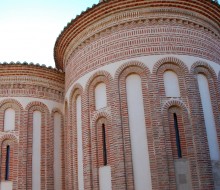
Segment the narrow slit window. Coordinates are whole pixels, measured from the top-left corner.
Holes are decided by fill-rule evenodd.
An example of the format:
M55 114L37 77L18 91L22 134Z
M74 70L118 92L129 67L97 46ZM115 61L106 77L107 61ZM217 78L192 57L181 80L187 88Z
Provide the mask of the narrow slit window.
M178 158L182 158L182 154L180 140L179 130L178 125L178 121L176 113L173 114L174 118L174 124L176 139L176 144L177 148Z
M106 135L105 126L106 125L102 124L102 128L103 142L103 156L104 166L106 166L108 164L107 159L107 154L106 139Z
M6 181L9 180L9 170L10 156L10 147L8 144L6 151L6 158L5 173L5 179Z

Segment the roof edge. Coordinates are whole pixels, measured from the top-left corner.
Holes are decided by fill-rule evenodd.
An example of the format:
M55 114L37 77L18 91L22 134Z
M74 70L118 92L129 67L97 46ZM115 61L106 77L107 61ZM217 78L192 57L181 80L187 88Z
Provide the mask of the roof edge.
M35 63L31 62L29 63L25 61L26 62L18 62L20 61L15 62L11 61L12 62L0 62L0 65L19 65L30 66L41 67L39 68L49 69L49 70L61 73L63 73L62 69L59 69L55 67L49 66L44 65L46 64L42 64L40 65L39 63Z
M92 7L86 7L88 8L84 11L82 11L80 15L76 15L76 17L69 22L67 24L60 33L57 38L55 42L54 49L54 58L55 64L57 69L62 70L63 70L63 65L60 65L59 61L57 59L56 53L57 47L60 41L70 27L71 26L75 24L77 22L85 15L97 8L103 6L101 5L109 3L116 0L104 0L102 1L101 1L97 4L93 4ZM202 0L211 3L219 8L219 12L220 10L220 2L219 4L217 0Z

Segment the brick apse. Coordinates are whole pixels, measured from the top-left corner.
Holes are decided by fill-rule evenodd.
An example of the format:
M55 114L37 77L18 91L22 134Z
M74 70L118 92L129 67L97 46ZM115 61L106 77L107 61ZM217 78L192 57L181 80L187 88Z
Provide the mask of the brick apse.
M67 24L57 39L54 48L54 55L56 68L30 63L0 63L0 142L1 146L0 163L0 190L138 190L220 190L220 6L217 1L205 0L107 0L102 1L87 10Z

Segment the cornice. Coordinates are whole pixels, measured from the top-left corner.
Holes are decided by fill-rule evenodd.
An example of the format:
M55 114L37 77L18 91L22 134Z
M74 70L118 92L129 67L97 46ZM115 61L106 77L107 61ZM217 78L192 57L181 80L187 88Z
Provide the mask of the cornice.
M81 33L85 29L101 19L107 18L106 16L114 14L118 12L122 12L128 10L132 10L138 8L149 8L156 7L160 8L167 7L178 8L194 12L208 18L213 21L216 25L220 27L220 7L217 2L206 0L197 0L193 1L185 0L167 0L161 1L151 0L145 1L147 0L138 0L134 1L128 0L112 0L108 1L102 2L97 5L95 5L91 8L84 12L79 16L78 16L67 25L61 33L57 39L54 50L54 55L56 67L63 70L64 56L66 49L74 38Z
M23 85L27 85L29 84L43 87L56 89L62 91L64 91L64 83L55 82L54 80L50 80L38 77L28 76L0 76L1 83L0 85L10 84L13 85L17 85L17 84L22 86Z
M130 14L136 15L132 19L132 17L125 19L121 19L116 25L110 23L110 21L108 20L98 23L94 26L89 27L83 32L75 38L74 38L70 44L67 48L63 58L66 65L67 66L73 54L78 50L82 49L86 46L92 42L97 40L102 37L109 34L116 33L121 30L128 29L135 26L140 27L144 26L167 25L171 25L187 27L193 28L198 30L202 30L217 39L220 39L220 30L211 24L201 19L197 19L197 18L190 15L186 16L181 16L180 13L170 14L170 10L166 9L166 11L161 14L152 14L148 12L131 12ZM119 15L115 15L115 17L111 19L112 23L114 19L116 20L123 14L124 18L126 17L126 13L122 13Z
M0 62L0 65L20 65L24 66L24 65L28 66L32 66L46 69L57 72L62 73L64 72L60 69L54 68L51 66L47 66L44 64L40 65L39 63L35 63L31 62L30 63L26 62L18 62L20 61L15 62L11 61L12 62Z
M0 77L10 77L8 78L16 77L14 78L18 77L20 81L20 77L28 78L29 81L33 81L34 79L38 78L38 80L45 80L46 83L50 82L48 81L53 81L53 82L58 84L59 83L62 85L64 85L64 79L65 81L64 72L55 68L50 67L52 66L47 67L44 65L29 63L29 64L26 62L23 63L17 62L16 63L12 62L8 63L4 62L5 63L0 63Z
M61 84L58 82L37 77L21 76L0 76L1 83L0 86L0 96L3 97L31 97L44 99L57 101L58 102L63 102L64 96L64 84L65 83Z

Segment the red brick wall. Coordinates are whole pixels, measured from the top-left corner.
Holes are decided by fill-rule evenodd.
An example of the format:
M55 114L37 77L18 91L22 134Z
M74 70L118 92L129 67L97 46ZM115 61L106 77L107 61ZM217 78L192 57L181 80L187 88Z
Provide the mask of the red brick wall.
M60 114L61 118L61 132L60 136L61 140L61 172L62 172L61 174L62 186L64 190L65 188L65 169L64 162L65 164L64 155L65 151L64 146L64 120L63 113L58 108L54 108L51 113L51 122L52 126L49 130L49 137L47 138L51 139L51 147L46 147L50 149L50 154L49 152L50 157L49 158L52 163L53 163L54 159L55 159L53 155L54 155L54 144L53 142L57 140L55 139L54 138L54 117L55 113L56 113ZM54 174L54 169L53 167L50 171L52 177ZM54 190L54 187L53 188Z
M63 103L64 89L64 73L59 71L55 69L51 69L35 65L13 64L0 64L0 76L1 80L0 87L0 97L28 97L44 99L51 100L58 102Z
M84 171L84 179L85 189L98 189L99 185L98 176L98 168L103 162L101 141L102 141L100 129L101 124L106 122L110 129L110 136L108 142L108 147L111 158L110 164L112 168L112 181L113 189L132 189L134 187L129 126L128 120L125 79L130 74L138 74L142 80L142 89L143 93L149 154L153 189L176 189L174 166L174 161L177 157L173 128L173 118L171 117L174 112L178 115L178 119L183 157L189 160L193 189L213 189L213 180L206 133L202 109L196 75L197 70L201 67L204 68L198 72L205 72L210 82L210 90L212 94L213 110L217 126L219 114L218 105L216 101L218 87L217 85L217 79L212 68L207 63L199 62L192 65L191 71L187 68L185 63L178 59L173 57L167 57L154 64L153 72L151 73L143 63L136 61L127 62L117 69L114 79L107 71L98 71L89 78L84 90L78 83L73 87L70 97L70 109L66 110L74 121L70 123L71 132L71 137L67 143L71 145L66 151L71 151L73 165L77 166L76 141L76 129L74 109L75 105L74 102L79 93L82 97L83 137ZM172 98L166 97L164 88L163 73L167 70L172 70L178 75L181 97L177 98ZM105 82L107 89L107 107L100 110L95 110L95 100L94 96L95 86L101 82ZM77 180L77 173L72 166L71 178ZM72 180L77 187L77 181Z
M196 76L197 73L203 73L208 77L216 126L219 126L219 106L218 81L214 71L209 64L198 60L204 59L217 65L220 63L220 34L218 30L219 20L216 5L212 5L207 1L175 1L175 5L170 1L130 1L126 0L120 1L115 0L99 5L100 13L95 7L78 18L67 27L58 39L55 48L55 58L59 67L65 70L65 82L66 92L72 91L71 95L67 96L70 106L66 112L70 118L68 125L71 136L68 140L67 155L73 155L71 164L72 172L69 171L74 187L77 187L77 173L73 172L77 163L75 152L76 148L76 136L74 120L74 100L77 94L82 95L83 135L84 171L84 179L85 189L98 189L99 185L98 176L98 168L102 162L101 148L99 145L101 141L99 127L96 123L101 118L107 122L111 129L109 150L111 154L112 180L112 189L134 189L134 182L130 136L125 82L128 75L137 73L141 78L144 103L145 117L152 183L152 189L176 189L174 161L177 157L175 138L173 128L173 121L171 117L174 112L178 115L178 119L183 157L189 161L193 189L213 189L213 179L205 126L202 108ZM166 98L163 77L163 73L169 69L177 74L180 88L180 98ZM107 89L107 107L100 110L95 110L95 101L94 97L95 87L99 82L105 82ZM148 68L148 63L143 63L135 60L137 58L152 55L164 55L164 59L149 63L153 67L152 74ZM198 61L189 69L189 64L175 57L182 57L178 55L190 56ZM107 72L108 68L103 66L110 66L120 60L120 66L113 65L117 69L114 76ZM80 86L81 77L87 81L85 87ZM86 78L87 73L97 71L92 76ZM219 128L217 128L218 140L220 139ZM109 12L104 13L104 6ZM93 17L92 23L87 21Z
M16 142L14 137L7 136L9 137L4 139L6 140L2 141L1 148L1 181L5 181L6 171L6 162L7 146L11 147L10 148L9 170L9 176L8 181L12 181L14 185L13 190L17 189L18 181L18 147L17 140Z
M219 6L215 3L206 0L186 1L159 1L151 0L153 1L137 0L133 1L127 0L112 0L110 1L104 2L95 6L79 16L68 24L57 39L54 50L54 55L57 67L63 69L68 64L66 59L69 59L69 55L76 49L82 49L83 46L87 46L90 41L100 37L101 36L106 33L110 33L118 27L132 25L136 23L140 25L146 24L155 25L155 23L159 23L169 25L165 22L175 23L175 25L182 24L190 25L194 28L204 29L208 32L209 31L213 34L218 35L219 22L220 22ZM177 14L173 17L169 17L170 12ZM102 56L102 62L109 58ZM186 13L184 17L180 20L182 13ZM209 22L215 23L210 27ZM159 51L155 47L152 51ZM200 17L203 21L197 19ZM167 52L171 49L167 49L165 51ZM139 50L133 50L134 53ZM190 19L186 19L189 15ZM143 50L139 53L143 54ZM130 54L132 52L126 52ZM111 55L114 57L117 55Z
M0 107L0 133L1 155L0 160L1 166L1 181L4 181L5 171L5 158L7 144L10 144L10 171L9 180L13 182L13 190L18 190L31 189L32 183L32 141L33 133L32 135L33 117L33 111L38 110L42 112L42 158L41 177L42 183L41 185L42 189L54 189L53 182L53 150L54 146L53 131L53 113L56 112L62 113L59 109L55 108L57 103L63 103L64 81L64 73L59 72L58 70L42 67L35 65L13 64L1 64L0 75L1 80L0 89L1 96ZM4 114L6 109L11 108L15 110L15 130L11 131L4 131ZM39 102L39 98L43 101L50 100L54 102L54 109L50 112L47 106L50 106ZM29 101L28 98L38 98L38 103ZM19 97L26 97L20 102ZM27 106L23 102L30 102ZM64 171L64 161L63 163L63 173ZM62 156L64 157L64 152L62 152ZM64 174L62 178L64 182Z
M99 189L99 167L103 166L102 141L101 125L104 123L106 127L107 151L112 178L112 186L114 190L134 189L134 182L127 102L126 97L126 77L134 73L141 77L149 155L153 190L176 190L174 162L177 158L172 116L173 112L177 113L180 132L180 138L183 155L189 162L193 189L204 190L213 189L213 179L206 132L202 108L196 75L200 73L204 74L208 80L219 145L220 141L220 78L210 65L216 65L219 70L220 57L219 8L205 0L186 1L182 0L174 1L113 0L108 2L104 2L83 15L67 28L58 40L55 49L56 57L59 67L64 64L65 74L56 70L32 65L10 64L0 65L0 96L7 99L0 101L0 119L1 169L0 177L3 181L4 175L6 146L10 143L11 149L10 178L13 182L13 190L31 189L32 181L33 112L37 110L42 113L42 138L41 189L54 190L53 167L54 143L53 116L55 112L63 113L57 108L51 110L40 100L50 100L51 102L63 104L65 113L62 119L63 128L62 135L62 171L63 189L70 190L78 188L77 151L76 99L79 94L82 98L82 124L83 146L84 186L86 190L94 190ZM181 96L177 98L168 98L165 94L163 75L166 70L171 70L177 74L179 82ZM95 87L100 83L105 83L107 95L107 107L99 110L95 110ZM16 125L14 131L4 132L4 113L7 108L15 109ZM139 56L162 55L166 57L149 63L153 68L151 72L147 64L136 60ZM33 101L26 106L16 100L17 97L38 98L37 101ZM193 64L189 70L189 63L183 62L180 55L188 56L199 61ZM102 67L109 66L117 61L121 61L120 65L115 66L116 72ZM84 76L85 86L79 79ZM64 92L68 93L64 100ZM206 59L207 63L200 59ZM95 71L91 76L91 71Z

